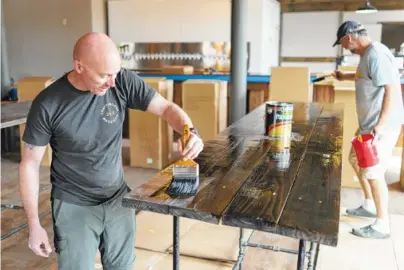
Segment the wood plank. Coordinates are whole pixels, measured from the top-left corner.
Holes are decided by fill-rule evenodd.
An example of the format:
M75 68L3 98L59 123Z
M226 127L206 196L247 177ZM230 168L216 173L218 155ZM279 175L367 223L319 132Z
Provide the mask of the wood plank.
M159 213L167 214L170 212L170 208L179 207L186 208L186 204L191 204L198 197L191 197L187 199L178 199L170 197L166 192L166 190L171 182L172 172L172 165L159 172L146 183L134 189L131 193L124 197L123 201L123 205L127 207ZM200 169L200 184L199 189L202 190L210 181L214 180L215 170L210 169L216 164L221 162L222 163L229 157L238 157L235 153L238 149L237 146L245 139L242 137L235 137L231 138L218 136L213 140L207 141L203 150L195 161L199 163ZM202 220L210 222L218 222L218 219L209 215L198 217ZM228 168L223 168L224 170Z
M244 181L260 160L270 148L271 144L268 140L264 139L264 106L261 106L259 111L258 109L240 121L228 128L213 140L206 142L205 148L196 160L200 165L200 185L198 194L194 197L183 199L172 198L165 192L171 180L171 166L159 173L148 182L132 191L129 195L124 198L123 204L128 207L160 213L171 214L202 220L207 222L218 223L221 215L228 204ZM304 114L307 109L302 103L296 106L303 108L299 113ZM314 112L320 109L321 105L311 105ZM248 138L241 135L240 130L246 131L244 133ZM261 128L251 128L251 126L261 126ZM252 125L253 121L260 124Z
M319 102L334 103L334 89L333 85L320 85L314 84L313 87L313 101L315 102Z
M173 98L173 102L177 104L180 107L182 107L182 82L178 81L174 81Z
M271 227L278 223L279 219L288 197L306 150L306 146L312 134L317 119L321 112L322 106L311 104L311 112L308 118L300 118L292 124L292 132L299 135L300 138L292 140L291 144L291 148L283 152L278 147L272 147L260 161L246 180L224 213L222 223L226 225L240 227L262 230L267 230L266 227ZM302 115L307 108L303 106L296 111L296 115ZM287 160L281 161L277 160L283 157ZM287 168L282 167L286 162ZM271 143L276 143L272 139Z
M29 110L31 106L31 101L27 101L25 102L15 103L5 104L1 106L1 128L4 128L21 124L26 122L26 120Z
M326 245L337 246L339 222L342 155L343 110L343 105L339 104L325 104L324 108L308 144L308 148L295 182L278 225L278 233L292 237L319 242Z

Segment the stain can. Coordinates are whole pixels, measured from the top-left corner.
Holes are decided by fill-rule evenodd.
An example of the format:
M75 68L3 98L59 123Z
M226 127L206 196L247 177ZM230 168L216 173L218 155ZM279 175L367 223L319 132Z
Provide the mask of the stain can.
M285 102L266 102L265 109L265 135L270 136L276 138L289 138L289 140L291 136L293 113L293 104Z
M290 136L285 136L281 138L275 138L272 140L270 141L272 142L271 147L273 150L278 151L286 149L289 149L291 146L291 140Z

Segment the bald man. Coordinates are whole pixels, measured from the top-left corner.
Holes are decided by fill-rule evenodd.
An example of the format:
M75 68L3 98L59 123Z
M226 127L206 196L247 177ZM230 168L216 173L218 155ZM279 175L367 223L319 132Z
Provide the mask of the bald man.
M51 169L51 200L55 250L58 256L59 269L64 270L94 269L94 260L98 248L100 252L104 270L112 269L119 270L133 269L135 258L134 250L135 218L133 210L121 206L122 197L130 190L124 179L121 156L122 130L125 112L128 108L152 113L167 121L174 130L181 133L185 123L192 127L192 122L185 112L175 104L164 99L138 76L134 72L121 68L120 56L115 44L108 36L98 33L89 33L80 38L74 47L73 58L74 69L63 76L41 92L32 102L23 136L24 150L19 169L20 191L29 226L29 246L36 255L47 257L52 252L47 233L41 225L38 213L39 168L47 143L51 146L53 153ZM185 158L195 159L203 148L203 143L195 128L192 128L190 141L182 153Z

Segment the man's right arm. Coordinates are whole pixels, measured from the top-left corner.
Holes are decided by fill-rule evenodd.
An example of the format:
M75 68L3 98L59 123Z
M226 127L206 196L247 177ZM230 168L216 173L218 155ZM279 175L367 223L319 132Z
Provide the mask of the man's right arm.
M355 73L344 73L340 71L335 71L334 73L334 77L339 80L349 80L354 81L355 79Z
M39 176L39 171L42 158L43 158L46 147L49 143L52 133L50 125L51 121L48 111L39 96L33 100L30 110L28 114L23 135L22 137L23 145L22 158L19 167L19 176L20 192L30 227L33 225L39 224L38 209Z
M39 173L40 165L42 158L46 149L46 146L37 146L30 144L24 142L22 158L19 167L19 178L20 192L24 207L27 216L29 227L31 228L36 226L34 225L40 225L39 219L38 208L39 177Z

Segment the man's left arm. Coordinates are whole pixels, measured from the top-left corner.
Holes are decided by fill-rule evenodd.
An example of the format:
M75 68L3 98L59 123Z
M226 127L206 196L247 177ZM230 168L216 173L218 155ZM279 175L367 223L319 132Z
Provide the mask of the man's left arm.
M189 127L193 127L193 123L189 117L179 106L172 102L166 99L157 93L156 94L151 101L148 107L147 106L147 111L156 115L167 121L170 126L176 131L182 135L184 125L188 125Z
M156 93L147 108L147 111L156 115L167 121L170 126L176 131L181 134L183 133L183 129L184 125L188 125L191 128L193 128L193 124L191 120L187 114L177 105L173 102L169 101L157 93ZM203 143L199 135L199 134L191 132L190 140L189 141L182 153L185 159L192 159L196 158L203 149Z
M396 77L398 73L393 63L384 55L375 55L369 59L369 65L370 75L375 86L384 87L384 93L381 112L380 113L377 125L375 127L375 133L379 133L379 131L383 129L386 124L387 120L391 117L399 117L391 114L393 114L395 104L397 104L394 99L397 95L397 91L401 91L401 85L397 81Z
M383 86L385 90L383 99L382 108L380 113L378 122L377 127L376 129L385 126L386 120L390 117L400 117L398 116L392 115L393 103L392 101L396 95L393 94L397 91L401 91L401 89L396 85L398 84L387 84Z

